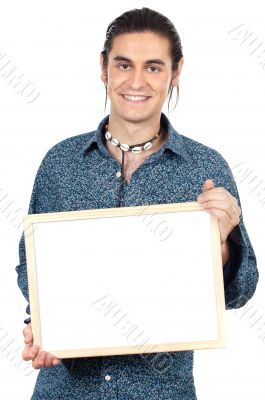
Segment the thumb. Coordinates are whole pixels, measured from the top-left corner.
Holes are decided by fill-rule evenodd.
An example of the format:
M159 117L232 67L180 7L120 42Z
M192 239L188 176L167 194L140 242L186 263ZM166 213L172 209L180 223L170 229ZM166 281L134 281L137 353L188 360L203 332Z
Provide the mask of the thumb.
M210 179L208 179L204 182L203 187L203 191L206 191L210 189L214 188L214 182Z

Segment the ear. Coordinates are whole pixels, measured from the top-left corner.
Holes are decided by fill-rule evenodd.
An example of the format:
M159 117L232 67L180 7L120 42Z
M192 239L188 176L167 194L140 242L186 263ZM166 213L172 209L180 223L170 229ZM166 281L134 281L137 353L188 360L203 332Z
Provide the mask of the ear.
M101 73L100 77L103 83L107 83L107 73L106 69L103 65L103 57L101 53L100 56L100 63Z
M184 61L184 58L182 57L179 62L178 64L178 68L177 69L173 74L172 78L171 83L172 86L176 86L179 85L179 77L181 73Z

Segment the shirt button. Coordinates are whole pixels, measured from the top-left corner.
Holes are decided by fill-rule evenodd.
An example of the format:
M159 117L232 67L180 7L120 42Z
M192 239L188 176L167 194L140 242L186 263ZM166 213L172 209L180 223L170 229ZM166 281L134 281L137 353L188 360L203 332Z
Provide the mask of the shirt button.
M121 172L119 171L117 171L116 176L119 177L121 176Z
M106 381L110 381L111 380L111 376L110 375L106 375L105 378Z

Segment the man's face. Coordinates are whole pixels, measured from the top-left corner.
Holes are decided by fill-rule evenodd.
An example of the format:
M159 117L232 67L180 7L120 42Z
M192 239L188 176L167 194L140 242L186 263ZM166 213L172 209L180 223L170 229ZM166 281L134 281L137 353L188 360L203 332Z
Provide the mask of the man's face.
M152 32L122 34L114 38L112 48L109 54L108 65L107 71L104 71L101 59L101 79L107 82L107 91L111 104L111 114L130 122L138 122L148 120L160 114L164 103L167 97L171 81L175 85L177 84L182 65L183 59L179 66L177 73L172 78L172 63L170 53L170 43L168 39L157 35ZM144 96L144 99L130 96Z

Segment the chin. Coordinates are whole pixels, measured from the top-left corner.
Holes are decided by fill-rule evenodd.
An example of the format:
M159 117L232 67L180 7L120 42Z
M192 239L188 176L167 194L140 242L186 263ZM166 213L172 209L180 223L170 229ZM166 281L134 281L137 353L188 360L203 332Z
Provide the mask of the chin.
M129 122L139 123L147 120L151 118L151 116L146 115L142 114L134 115L127 114L123 114L122 117L125 120Z

